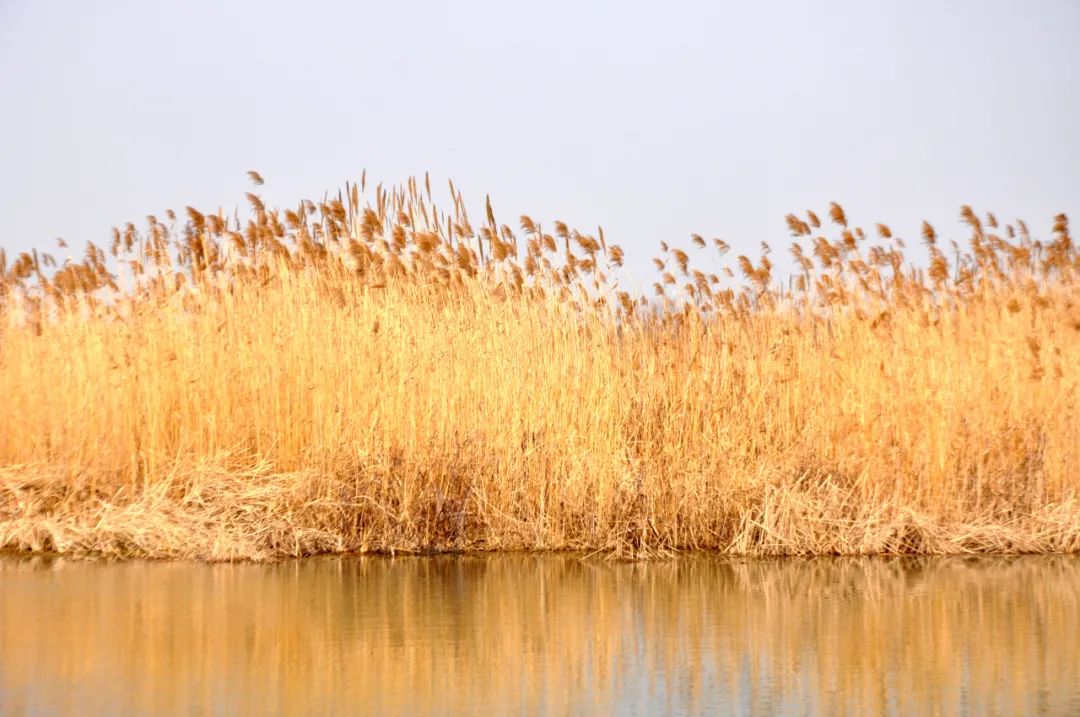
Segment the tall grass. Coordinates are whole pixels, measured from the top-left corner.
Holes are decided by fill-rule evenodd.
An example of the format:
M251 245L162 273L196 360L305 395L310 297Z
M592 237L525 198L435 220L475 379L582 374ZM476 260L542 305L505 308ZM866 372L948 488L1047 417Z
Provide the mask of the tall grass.
M624 253L604 238L521 217L516 229L497 221L489 201L476 227L455 187L449 212L434 206L429 183L413 181L363 199L364 181L325 201L274 211L253 193L248 220L194 210L114 230L112 245L54 268L51 257L31 252L0 264L0 547L123 555L257 558L325 552L496 549L581 549L637 554L696 548L751 554L1074 551L1080 548L1080 402L1080 300L1076 293L1080 257L1061 214L1048 241L963 207L968 245L945 247L929 223L921 231L930 258L921 269L905 262L903 241L882 224L871 233L850 225L842 207L786 217L796 275L776 280L767 245L756 262L744 256L712 275L696 268L724 255L726 243L693 235L683 248L662 244L652 298L622 291L616 278Z

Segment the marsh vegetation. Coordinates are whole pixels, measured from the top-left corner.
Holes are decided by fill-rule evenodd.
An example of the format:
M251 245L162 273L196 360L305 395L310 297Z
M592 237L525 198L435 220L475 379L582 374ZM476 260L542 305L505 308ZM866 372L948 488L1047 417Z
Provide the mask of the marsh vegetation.
M531 219L500 223L489 200L476 219L451 183L447 208L437 208L427 179L391 188L351 184L335 196L278 211L252 192L247 217L189 209L115 229L111 243L61 264L36 251L0 260L0 547L26 551L214 559L257 559L331 552L568 549L637 556L696 548L748 555L1077 551L1080 546L1080 372L1080 257L1063 214L1041 241L1023 224L961 209L967 240L949 243L924 223L925 262L905 260L905 242L884 225L854 226L841 206L787 216L793 276L775 277L772 248L725 263L726 242L694 235L681 246L661 244L655 286L644 296L619 286L623 251L604 235Z

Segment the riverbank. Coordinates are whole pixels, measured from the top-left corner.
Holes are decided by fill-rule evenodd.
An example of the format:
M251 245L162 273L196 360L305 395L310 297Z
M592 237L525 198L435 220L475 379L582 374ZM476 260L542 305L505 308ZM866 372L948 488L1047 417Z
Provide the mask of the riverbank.
M170 490L162 484L134 495L93 493L71 486L70 479L49 478L34 471L8 468L0 478L4 515L0 528L0 539L8 550L126 558L178 558L208 560L261 560L338 553L408 553L541 550L598 551L620 557L656 557L675 550L706 550L746 556L809 555L875 555L1076 552L1080 547L1080 510L1076 505L1046 506L1019 517L989 514L949 522L901 505L854 506L838 499L834 487L755 486L735 495L719 491L709 499L719 515L712 517L697 511L675 517L676 524L698 518L683 543L675 543L669 531L658 530L654 518L621 518L623 524L600 526L590 533L585 522L545 533L538 515L532 522L499 514L439 512L434 500L415 516L396 520L364 501L331 503L324 493L352 489L352 480L317 479L311 475L221 472L206 468L183 478L188 487Z
M655 297L647 300L616 287L622 249L555 223L549 232L522 216L520 236L493 216L474 231L458 196L450 213L433 210L429 193L414 183L363 204L354 185L337 200L277 213L254 196L248 225L189 209L187 221L118 229L110 253L91 246L84 260L47 273L45 256L24 256L0 266L0 549L225 560L368 551L577 550L648 556L671 550L708 550L747 555L1080 551L1080 305L1075 286L1080 259L1061 216L1046 242L965 209L970 248L949 261L932 227L922 229L931 260L924 271L905 264L901 241L880 225L873 240L833 205L831 241L817 215L787 218L798 274L787 284L774 280L770 258L736 260L742 281L693 269L727 245L694 236L685 250L663 244Z

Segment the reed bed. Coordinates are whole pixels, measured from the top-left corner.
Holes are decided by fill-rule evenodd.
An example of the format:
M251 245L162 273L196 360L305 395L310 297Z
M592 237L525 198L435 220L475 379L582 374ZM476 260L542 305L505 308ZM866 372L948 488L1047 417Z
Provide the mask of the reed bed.
M905 242L883 224L867 231L850 223L841 206L786 217L794 276L775 278L767 244L756 261L741 255L725 267L725 242L694 235L682 246L660 245L657 282L647 297L619 287L623 251L604 236L522 218L512 226L498 222L489 200L476 226L452 183L446 211L437 207L427 178L367 194L364 180L333 197L278 211L252 192L248 217L188 210L115 229L109 247L88 246L83 259L62 262L35 251L0 261L0 548L123 556L253 559L353 551L584 550L637 557L695 548L750 555L1078 551L1080 547L1079 253L1060 214L1046 240L963 207L966 243L946 243L928 223L920 233L929 259L917 267L904 259Z

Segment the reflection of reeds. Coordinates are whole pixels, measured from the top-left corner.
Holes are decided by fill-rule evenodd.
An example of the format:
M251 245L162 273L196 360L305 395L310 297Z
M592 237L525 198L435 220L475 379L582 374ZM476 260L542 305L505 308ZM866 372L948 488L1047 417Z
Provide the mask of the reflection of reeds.
M708 548L750 554L1078 550L1080 546L1080 405L1080 303L1076 297L1077 252L1063 214L1046 242L963 208L969 245L950 249L928 223L921 233L930 258L924 270L905 265L901 239L882 224L869 236L835 203L823 219L812 213L787 216L797 274L784 286L776 283L768 245L759 259L736 258L744 283L730 284L731 268L702 272L704 252L727 252L728 244L694 235L684 249L663 243L653 300L621 292L612 278L624 255L598 231L595 236L521 217L520 231L498 222L488 201L482 224L473 226L455 189L449 213L434 208L428 183L414 181L365 201L354 184L337 197L278 212L251 193L249 221L196 210L115 230L109 251L90 245L83 260L47 270L52 258L34 253L0 263L0 547L130 555L253 558L329 551L572 548L648 553L674 548Z
M264 566L241 565L45 563L0 561L0 704L7 712L181 714L199 713L370 714L613 714L621 705L650 706L646 713L745 713L882 714L1068 714L1079 704L1075 655L1080 654L1080 562L1068 556L1006 559L835 559L732 562L698 559L632 564L594 563L558 557L509 556L494 558L329 559Z

